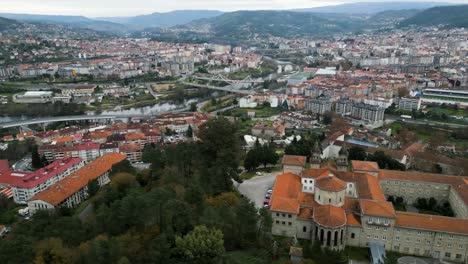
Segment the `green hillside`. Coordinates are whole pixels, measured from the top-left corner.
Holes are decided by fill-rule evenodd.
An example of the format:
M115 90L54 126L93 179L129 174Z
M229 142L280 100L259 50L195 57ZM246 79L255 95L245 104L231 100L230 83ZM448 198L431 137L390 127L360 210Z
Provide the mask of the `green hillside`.
M195 22L195 24L205 25L207 24L211 26L213 34L218 37L225 36L223 37L243 38L251 36L254 34L265 35L269 35L283 37L290 37L300 35L327 35L339 32L351 31L358 27L354 22L346 23L343 21L335 21L318 16L312 13L301 13L285 11L237 11L239 12L226 13L220 16Z
M428 26L445 25L452 28L457 27L468 27L468 5L460 5L456 6L450 6L436 7L428 9L418 13L412 17L402 21L399 25L400 27L404 27L413 25L418 26Z
M5 30L9 28L14 25L18 25L19 23L17 21L1 17L0 18L0 32Z

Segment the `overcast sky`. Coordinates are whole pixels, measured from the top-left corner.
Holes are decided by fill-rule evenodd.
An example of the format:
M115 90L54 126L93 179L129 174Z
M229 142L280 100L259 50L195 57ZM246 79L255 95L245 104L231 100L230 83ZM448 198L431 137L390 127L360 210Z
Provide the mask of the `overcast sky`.
M251 9L285 9L304 8L339 4L348 2L393 2L388 0L0 0L0 13L17 13L40 14L65 15L82 15L91 17L106 16L129 16L147 14L154 12L165 12L174 10L189 9L203 9L229 11ZM432 0L434 2L444 2L467 3L468 0ZM430 0L411 0L410 2L429 2Z

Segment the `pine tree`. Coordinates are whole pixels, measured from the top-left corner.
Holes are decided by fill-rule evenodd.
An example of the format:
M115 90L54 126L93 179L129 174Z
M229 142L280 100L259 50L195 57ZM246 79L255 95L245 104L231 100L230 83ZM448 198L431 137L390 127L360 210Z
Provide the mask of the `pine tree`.
M192 138L193 136L193 131L191 125L190 126L189 124L188 129L186 134L188 138Z

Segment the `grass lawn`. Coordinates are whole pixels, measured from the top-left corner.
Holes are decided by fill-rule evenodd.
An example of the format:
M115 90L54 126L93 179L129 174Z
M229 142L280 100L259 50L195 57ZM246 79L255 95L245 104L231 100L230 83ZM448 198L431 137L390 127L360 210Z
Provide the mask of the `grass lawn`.
M441 215L440 213L430 210L418 209L420 214L436 215Z
M271 117L272 116L279 115L280 111L280 108L275 108L263 106L259 106L255 108L236 108L226 112L226 115L238 117L246 117L248 112L254 111L256 113L255 116L257 118Z
M255 124L259 122L262 122L272 126L273 122L268 120L264 121L244 120L246 121L240 121L240 134L242 135L251 134L251 127Z
M468 111L467 111L463 109L454 110L454 109L438 107L427 107L426 110L438 112L448 114L446 115L451 115L468 117Z
M363 248L348 246L346 246L345 250L345 254L348 255L349 259L359 261L369 261L370 259L369 255L368 248Z

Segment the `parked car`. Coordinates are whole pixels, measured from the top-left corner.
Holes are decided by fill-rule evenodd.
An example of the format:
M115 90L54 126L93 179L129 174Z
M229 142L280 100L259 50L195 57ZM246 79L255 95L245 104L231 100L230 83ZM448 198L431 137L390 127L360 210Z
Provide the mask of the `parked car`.
M258 176L262 176L263 175L262 172L256 172L257 177Z
M264 200L263 204L264 208L269 208L270 204L268 203L271 201L267 200Z
M266 200L267 199L270 199L271 197L271 193L268 193L268 191L265 195Z
M267 190L268 191L266 192L271 194L273 191L273 187L271 187Z

